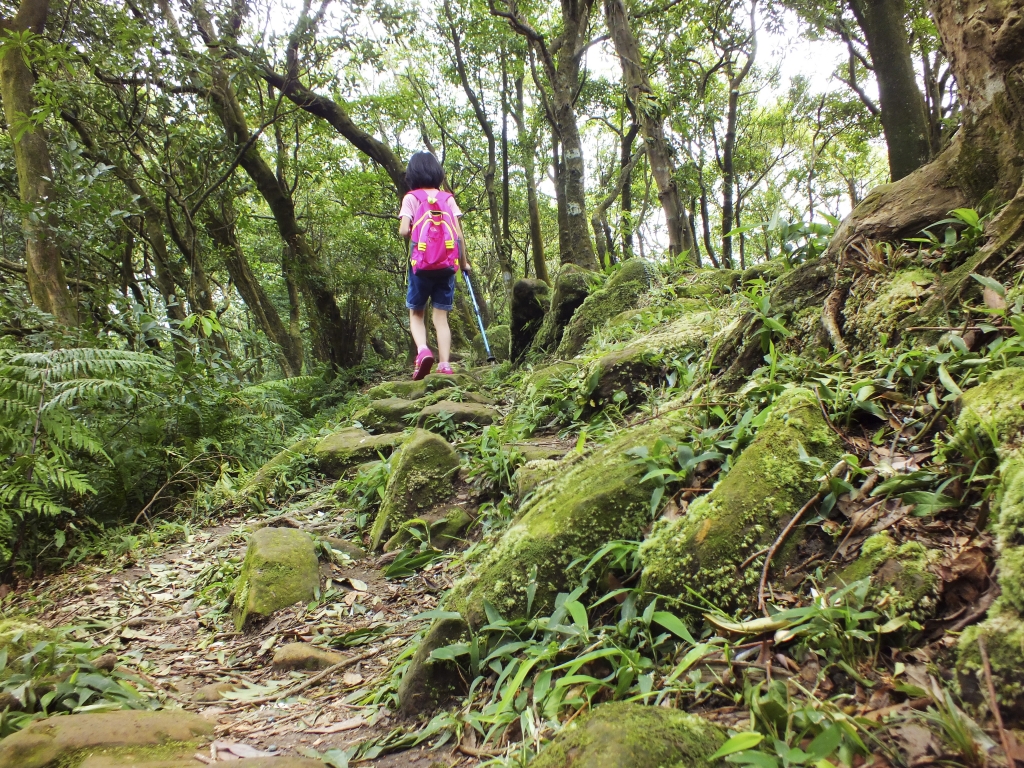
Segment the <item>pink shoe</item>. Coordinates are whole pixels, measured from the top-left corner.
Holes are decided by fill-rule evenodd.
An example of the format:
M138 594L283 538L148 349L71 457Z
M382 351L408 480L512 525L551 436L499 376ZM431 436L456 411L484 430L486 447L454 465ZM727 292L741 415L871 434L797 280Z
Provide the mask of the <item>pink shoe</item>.
M454 371L448 363L442 363L438 365L437 374L453 375Z
M415 362L414 373L412 379L416 382L429 374L435 359L432 352L429 348L424 348L419 351Z

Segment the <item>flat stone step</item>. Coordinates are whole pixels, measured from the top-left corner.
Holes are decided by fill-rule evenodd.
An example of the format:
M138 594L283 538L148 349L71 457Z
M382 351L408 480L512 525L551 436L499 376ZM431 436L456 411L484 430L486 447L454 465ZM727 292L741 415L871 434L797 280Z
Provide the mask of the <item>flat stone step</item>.
M443 413L450 414L452 423L456 424L473 423L483 427L501 421L501 415L499 411L491 406L479 403L468 402L441 401L421 409L417 422L417 426L430 429L428 425L432 423L432 417L438 417Z

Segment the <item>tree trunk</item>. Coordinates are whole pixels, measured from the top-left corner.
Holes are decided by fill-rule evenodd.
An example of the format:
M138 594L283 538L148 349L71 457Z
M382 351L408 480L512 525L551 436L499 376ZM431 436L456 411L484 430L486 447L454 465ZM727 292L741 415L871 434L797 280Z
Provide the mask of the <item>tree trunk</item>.
M734 161L738 115L738 106L739 94L738 87L733 87L734 78L730 78L730 89L727 112L726 131L722 154L722 235L721 262L724 267L733 268L733 258L732 237L729 233L734 229L734 202L735 174Z
M864 35L879 91L880 116L887 145L890 173L893 181L901 179L928 161L930 154L929 130L928 119L922 94L918 87L906 30L906 10L903 0L850 0L850 6Z
M536 278L550 284L545 258L538 197L537 193L535 159L536 143L534 134L527 132L523 93L523 76L515 79L516 99L515 108L512 114L517 126L517 140L522 158L525 176L529 217L529 225L531 250Z
M633 152L633 145L636 137L640 130L640 124L634 120L628 129L623 133L620 145L620 167L625 175L622 182L621 200L620 204L621 212L621 218L622 256L623 260L631 258L633 254L632 203L632 167L630 163Z
M1024 0L935 0L932 7L936 25L958 86L963 110L963 124L949 144L934 160L899 181L874 189L840 226L829 247L829 255L837 259L856 238L881 240L903 238L946 216L952 208L984 205L990 208L1006 203L985 227L987 242L973 255L942 279L939 287L911 324L935 324L917 320L934 318L958 300L959 293L972 272L978 272L988 260L1024 235L1024 195L1021 148L1024 144L1024 102L1019 85L1024 79Z
M455 57L456 66L463 89L472 106L476 117L487 143L487 163L483 175L489 213L489 226L493 250L500 266L506 297L506 303L510 303L512 282L514 272L511 260L511 254L506 248L506 242L502 236L501 224L502 220L496 185L497 162L496 139L491 121L478 95L471 86L462 52L461 39L449 4L446 0L444 7Z
M25 239L26 273L30 295L38 308L51 314L63 325L74 326L79 322L77 303L69 291L60 249L50 229L47 202L51 196L53 171L43 127L29 120L36 110L36 103L32 91L36 79L26 60L27 54L15 41L7 40L0 56L0 95L14 150L20 199L27 212L21 221ZM48 11L48 0L23 0L14 19L0 20L0 31L42 34Z
M638 44L631 28L623 0L605 0L605 13L609 30L622 67L624 84L629 99L636 107L640 120L652 175L654 176L668 229L670 255L675 256L694 251L686 209L681 199L675 179L675 166L670 145L664 133L663 118L648 77L642 67Z
M223 124L229 142L241 155L240 164L254 184L270 209L282 238L291 249L295 260L295 275L310 307L310 324L314 332L315 348L319 357L336 368L349 366L359 362L352 355L347 343L352 331L341 312L329 284L328 277L298 223L291 191L281 182L260 151L258 143L254 140L228 74L218 63L214 63L210 71L211 83L209 93L215 111ZM197 0L191 9L208 45L217 46L218 40L212 20L202 0Z
M251 269L236 235L233 212L230 207L230 203L226 203L222 212L211 209L207 214L207 230L212 240L221 250L227 270L239 293L255 319L257 325L273 343L280 347L282 354L282 367L287 378L301 375L303 356L302 343L296 344L296 339L289 334L277 310Z

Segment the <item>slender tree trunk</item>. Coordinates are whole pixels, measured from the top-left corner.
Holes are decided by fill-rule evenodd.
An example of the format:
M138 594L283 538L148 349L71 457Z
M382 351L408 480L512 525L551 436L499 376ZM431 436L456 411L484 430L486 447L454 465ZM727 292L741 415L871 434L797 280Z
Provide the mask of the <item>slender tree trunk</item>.
M501 101L502 116L501 139L501 150L502 172L501 195L502 235L503 249L508 253L510 264L512 260L512 243L510 231L510 167L508 133L509 105L509 81L506 52L502 45L501 54L502 88Z
M595 207L591 218L591 222L597 246L600 263L604 266L606 255L609 260L607 265L614 264L614 242L610 236L610 228L607 222L606 214L608 209L620 195L627 180L631 179L632 169L643 153L642 149L628 159L626 166L621 169L615 184L611 188L608 193Z
M207 230L212 240L221 250L227 270L239 293L252 314L257 326L282 352L282 367L287 377L301 375L303 356L301 344L296 344L296 339L289 334L277 310L251 269L237 237L230 202L226 202L220 212L211 207L207 214Z
M517 126L517 142L522 158L525 176L527 196L531 250L536 278L544 281L550 284L545 258L536 181L536 169L535 164L536 142L534 134L527 131L523 92L523 76L515 78L516 102L512 114Z
M930 154L929 126L923 97L917 83L906 27L906 8L903 0L849 0L850 6L865 37L879 91L880 116L888 150L890 172L893 182L904 177L928 161Z
M605 13L609 31L622 67L624 83L629 99L637 108L652 174L656 183L668 230L670 254L674 256L687 252L692 254L693 244L688 217L675 180L675 166L670 145L664 133L663 117L653 97L653 90L646 72L642 68L639 47L632 30L623 0L605 0Z
M570 247L568 241L568 218L565 188L565 172L560 153L561 148L557 133L552 131L552 166L554 174L554 182L556 198L556 208L560 253L566 253Z
M622 181L621 204L622 256L623 260L631 258L633 254L632 203L632 167L630 163L633 152L633 145L636 137L640 130L640 124L634 120L629 127L623 134L620 144L620 167L624 176Z
M241 155L240 164L254 184L270 209L282 238L294 253L296 278L310 305L310 325L314 331L315 347L319 357L335 367L346 367L358 362L346 343L352 331L339 309L326 273L298 223L291 191L282 184L259 150L259 144L254 140L228 74L219 64L213 63L210 74L212 82L209 92L215 112L222 122L229 142ZM196 0L191 9L208 45L218 45L218 39L212 20L202 0Z
M74 326L79 322L77 303L69 291L60 249L51 230L47 204L52 192L53 171L43 127L29 120L37 110L33 92L35 77L26 60L28 54L19 46L8 39L0 56L0 95L14 150L20 200L27 211L22 220L25 242L26 273L30 295L38 308L51 314L63 325ZM48 0L23 0L14 19L0 20L0 30L16 33L32 32L39 35L43 32L48 10Z
M724 267L733 268L733 247L731 232L734 227L734 199L735 177L734 161L738 115L738 106L739 94L738 87L733 87L736 78L731 78L727 114L726 131L722 154L722 236L721 261Z
M492 247L501 269L506 298L506 302L510 302L514 271L511 261L511 254L506 248L506 243L502 235L502 219L496 184L497 162L497 144L492 124L477 93L471 86L462 51L461 38L449 4L446 0L444 6L457 69L463 89L473 108L476 117L487 143L487 164L484 170L484 182L489 212L489 227L491 235Z

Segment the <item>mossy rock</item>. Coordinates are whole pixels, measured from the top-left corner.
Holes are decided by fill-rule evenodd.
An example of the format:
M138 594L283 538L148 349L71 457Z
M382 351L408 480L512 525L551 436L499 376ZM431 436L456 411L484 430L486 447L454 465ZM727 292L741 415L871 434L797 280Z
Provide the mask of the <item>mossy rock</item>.
M764 558L759 556L742 572L738 566L755 552L772 544L787 521L817 492L821 468L801 459L800 448L820 460L825 472L842 456L842 444L823 419L816 397L806 389L794 389L781 394L753 442L744 450L729 473L706 495L692 503L684 517L658 522L641 548L643 571L641 590L676 600L681 611L691 599L690 588L726 611L743 605L757 586ZM800 540L798 528L772 562L779 569L792 557Z
M399 380L384 382L373 387L367 393L371 400L385 399L395 397L407 400L418 400L430 393L460 385L464 389L475 388L475 379L465 374L448 375L433 373L418 381L406 380Z
M22 730L0 741L0 768L62 768L80 763L88 754L113 748L130 747L160 748L164 754L153 748L149 753L150 758L175 756L188 746L194 754L197 745L207 741L212 737L215 723L198 715L178 710L128 711L76 714L33 721Z
M708 268L695 271L689 275L680 283L676 285L676 295L681 298L689 298L712 299L730 294L739 287L743 273L737 270L727 269Z
M225 695L243 687L238 683L225 681L225 682L212 683L200 687L192 692L192 701L196 703L213 703L223 700Z
M966 628L960 638L957 649L956 675L962 698L978 710L988 708L988 694L978 642L982 637L989 657L993 681L1002 715L1011 727L1024 724L1024 620L999 598L989 612L989 617L981 623Z
M704 310L686 313L666 326L634 339L625 347L606 353L589 364L586 375L594 387L590 397L597 406L614 401L620 391L625 395L625 402L635 402L639 396L643 384L654 384L666 373L672 360L682 356L689 351L699 351L707 346L714 334L724 323L729 314L716 310Z
M441 401L422 409L417 419L417 427L424 427L436 424L442 418L442 414L447 414L444 420L454 424L475 424L479 426L484 426L492 424L501 420L501 414L494 408L488 405L470 402Z
M580 370L580 366L574 363L560 362L533 370L525 380L522 390L526 397L543 399L545 393L564 382L568 380Z
M650 288L651 280L649 269L642 259L630 259L625 262L609 280L605 287L589 295L575 312L564 331L556 353L560 358L567 359L579 353L594 332L608 320L625 310L635 308Z
M557 460L565 456L567 450L564 445L549 442L542 439L536 440L526 440L507 444L503 447L506 452L517 451L523 458L527 462L544 459L549 460Z
M320 440L313 449L313 454L316 458L321 471L329 477L340 478L358 465L377 458L379 453L386 458L404 440L405 435L401 433L386 433L378 435L372 435L362 429L352 427L340 430Z
M865 579L871 579L871 597L876 601L884 599L888 609L900 614L909 612L915 620L922 621L931 618L938 604L940 580L936 573L931 570L943 558L940 550L930 550L918 541L909 541L897 546L888 532L882 531L864 541L858 558L833 578L830 583L845 585Z
M196 751L193 747L174 749L163 749L143 748L103 750L89 755L82 763L73 768L204 768L207 764L195 757ZM320 761L301 757L280 755L272 757L242 758L231 762L232 768L322 768L324 764Z
M278 610L300 602L313 600L319 585L319 566L312 539L308 533L290 528L263 528L252 534L236 585L233 609L235 627L240 631L253 620L265 619Z
M456 696L465 692L464 678L457 663L449 660L431 658L434 651L465 640L469 637L469 627L461 618L447 617L434 622L422 640L418 644L414 655L402 678L397 692L400 710L406 717L429 712L446 703Z
M440 550L445 549L459 540L475 520L463 507L450 507L431 511L423 516L403 523L395 534L385 544L383 549L387 552L393 551L421 538L429 542L430 546Z
M625 451L641 445L652 445L660 437L682 432L677 411L668 416L622 432L617 439L559 471L559 475L543 485L520 509L515 521L494 546L455 585L445 600L447 608L458 611L474 627L484 621L484 601L491 603L505 618L520 618L526 613L531 570L536 566L537 571L533 610L542 614L552 608L557 593L570 590L581 582L581 565L569 566L610 540L640 538L650 518L651 486L639 483L646 469L629 461Z
M256 472L237 492L237 496L242 499L265 496L271 489L281 471L294 461L307 455L317 443L316 438L305 438L294 443L281 451L260 467Z
M855 281L844 305L844 339L859 348L868 349L878 345L883 334L892 342L900 331L904 320L921 308L937 283L937 275L929 270L917 267Z
M623 702L610 702L599 706L575 724L561 731L531 764L531 768L708 768L720 762L708 760L726 740L726 734L720 727L700 717L674 709Z
M518 362L525 354L541 327L551 305L551 294L549 285L540 279L519 279L513 286L511 306L510 347L510 355L513 362Z
M954 445L961 445L972 439L988 440L1004 455L1021 445L1024 434L1024 367L1015 367L996 372L984 382L965 391L960 398L961 409L957 419Z
M0 619L0 651L6 652L8 658L11 659L29 652L37 643L53 640L59 636L57 632L34 622L25 617L12 617Z
M539 352L547 352L556 349L561 341L565 327L569 324L575 312L583 303L592 290L592 283L598 276L594 273L573 264L563 264L555 279L555 285L550 308L544 319L531 347Z
M995 528L997 538L999 583L1001 590L1001 601L1018 616L1024 616L1024 447L1008 452L1004 451L1005 457L1000 467L1001 484L998 496L998 516Z
M763 280L768 284L779 278L792 268L787 263L784 258L780 257L756 264L747 268L742 272L741 281L741 285L745 285L757 279Z
M516 499L520 502L530 493L537 489L541 484L556 476L560 465L559 461L550 459L535 459L527 462L517 469L512 479L516 490Z
M493 325L486 329L488 342L495 361L504 362L510 359L510 347L511 341L509 325ZM477 333L472 342L474 361L478 364L483 364L489 361L481 333Z
M345 660L345 655L307 643L300 642L286 643L274 652L272 666L276 672L286 672L300 670L324 670Z
M353 420L366 428L383 431L400 431L407 427L412 419L406 418L419 413L424 403L397 397L390 397L385 399L371 401L370 405L353 416Z
M371 549L375 550L406 521L420 516L425 512L446 501L453 494L453 482L460 463L457 453L443 438L426 430L417 429L391 459L392 466L382 503L371 530Z
M327 536L324 539L333 549L346 555L354 561L362 560L368 556L365 549L357 544L339 537Z

